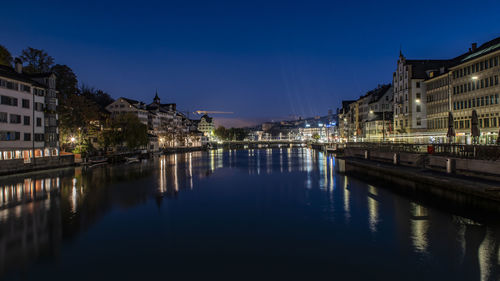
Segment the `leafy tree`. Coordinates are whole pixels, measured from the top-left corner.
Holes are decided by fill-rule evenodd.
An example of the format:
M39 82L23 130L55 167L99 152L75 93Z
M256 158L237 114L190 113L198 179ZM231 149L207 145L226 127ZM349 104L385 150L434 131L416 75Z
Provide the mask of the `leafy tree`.
M126 143L128 149L136 149L140 147L148 145L148 139L147 126L140 122L139 118L133 113L126 113L128 114L118 115L111 119L111 127L112 133L111 137L116 144L121 144Z
M7 48L6 48L2 45L0 45L0 65L11 66L12 66L13 60L13 58L11 54L8 50Z
M88 99L94 102L100 109L104 111L106 106L113 102L114 100L109 94L99 89L95 89L94 87L90 87L84 84L82 84L80 88L80 93Z
M63 103L68 96L78 94L78 88L77 86L78 82L77 77L71 68L66 65L55 64L51 70L55 73L57 77L56 82L56 88L59 92L58 97L60 104Z
M28 73L39 73L48 72L51 68L54 63L54 59L50 56L43 50L36 49L31 47L27 47L29 48L23 50L20 57L22 62L28 64L22 70Z
M319 140L320 139L320 135L317 133L316 133L312 135L312 138L315 140Z
M224 126L218 126L214 131L214 135L220 139L223 140L229 139L228 138L229 135L228 132Z
M220 126L214 130L214 135L218 137L219 139L224 140L243 140L248 134L248 133L245 129L239 128L233 128L227 129L222 126Z

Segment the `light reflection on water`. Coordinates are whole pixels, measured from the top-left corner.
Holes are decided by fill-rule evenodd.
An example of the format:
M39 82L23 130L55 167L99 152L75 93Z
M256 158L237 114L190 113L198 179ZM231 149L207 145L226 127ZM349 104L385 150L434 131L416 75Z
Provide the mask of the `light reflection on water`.
M30 277L58 279L57 270L77 270L58 256L74 255L77 263L92 263L94 256L72 252L81 243L99 248L111 247L98 241L100 237L106 237L110 234L102 228L109 225L122 230L122 245L128 245L127 254L146 264L154 264L160 259L173 266L168 268L171 275L186 273L173 257L189 254L191 266L201 267L224 263L226 273L240 268L239 259L253 265L256 275L269 274L270 279L300 279L324 276L330 270L321 264L334 265L338 278L363 279L383 276L387 279L426 280L498 280L500 269L500 227L486 214L470 218L465 214L446 209L446 203L437 206L397 194L378 183L368 184L350 176L335 174L335 158L324 153L304 148L281 147L277 149L218 150L169 155L136 164L93 168L89 170L77 168L27 176L0 178L0 274L12 279ZM100 253L109 260L119 260L127 265L119 265L125 277L130 270L143 270L141 263L127 266L128 260L123 260L116 250ZM134 248L135 241L140 241L152 252L145 256L143 248ZM146 276L153 276L156 271L150 269ZM260 269L274 263L274 268ZM386 263L398 268L393 271ZM214 254L206 260L206 253ZM117 270L110 264L109 271ZM302 267L291 266L298 262Z

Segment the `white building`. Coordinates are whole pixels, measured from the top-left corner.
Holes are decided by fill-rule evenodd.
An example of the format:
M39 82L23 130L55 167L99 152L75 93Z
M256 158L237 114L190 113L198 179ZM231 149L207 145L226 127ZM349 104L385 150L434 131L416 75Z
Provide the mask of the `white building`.
M198 130L204 134L205 136L209 137L213 134L214 128L213 119L207 115L206 114L201 117L199 122L198 125Z
M146 104L142 102L122 97L120 97L112 103L106 106L106 110L108 110L111 114L113 116L121 114L132 113L137 116L141 123L148 125L148 111L146 108Z
M0 160L24 159L25 163L33 162L33 158L55 156L59 156L59 148L57 122L57 115L55 111L57 104L55 85L55 75L52 73L45 73L30 75L22 72L22 65L20 61L16 59L15 69L9 66L0 65Z

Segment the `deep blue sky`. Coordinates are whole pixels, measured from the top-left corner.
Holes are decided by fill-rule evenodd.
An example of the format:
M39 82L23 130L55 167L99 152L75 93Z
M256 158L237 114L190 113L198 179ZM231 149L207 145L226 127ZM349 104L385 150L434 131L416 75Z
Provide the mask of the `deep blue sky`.
M202 109L232 111L236 114L221 117L248 120L277 119L293 115L307 116L322 115L339 106L341 100L355 98L380 83L390 82L401 44L406 56L410 58L449 58L466 51L471 42L483 43L500 35L500 6L498 1L262 1L79 1L3 1L0 43L4 45L16 56L27 46L44 49L60 63L71 66L81 82L107 91L115 98L122 96L151 102L157 88L163 102L176 102L179 109L192 110Z

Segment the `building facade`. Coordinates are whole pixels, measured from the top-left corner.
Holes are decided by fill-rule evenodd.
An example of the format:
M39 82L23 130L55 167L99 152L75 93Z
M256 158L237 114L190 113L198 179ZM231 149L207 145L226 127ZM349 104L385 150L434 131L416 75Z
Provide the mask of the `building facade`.
M197 126L198 131L202 132L206 137L211 137L215 128L213 123L213 119L207 115L205 113L200 119Z
M23 159L25 163L33 163L38 157L50 157L59 155L59 146L56 109L57 103L55 84L56 76L52 73L44 73L32 75L23 72L21 63L17 58L15 68L7 66L0 66L0 160Z
M479 143L484 144L493 144L497 142L500 125L500 102L499 97L500 89L499 82L500 68L499 64L500 56L500 38L495 39L485 43L478 48L476 44L472 44L472 48L469 51L457 64L450 68L451 86L451 108L454 118L454 126L456 133L456 142L469 144L472 143L471 130L472 122L472 111L476 110L478 117L480 134Z

